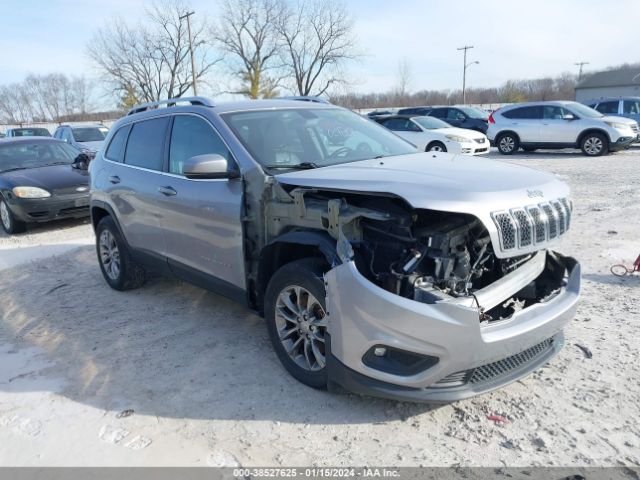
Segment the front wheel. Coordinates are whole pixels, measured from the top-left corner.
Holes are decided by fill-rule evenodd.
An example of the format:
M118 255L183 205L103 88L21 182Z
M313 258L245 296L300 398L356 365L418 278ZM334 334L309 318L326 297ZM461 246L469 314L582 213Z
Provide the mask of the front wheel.
M4 231L8 234L15 234L24 232L26 229L26 224L16 219L14 215L11 211L8 205L4 199L0 197L0 222L2 225Z
M608 152L608 140L603 134L599 133L592 133L585 135L581 142L581 149L584 155L593 157L602 155Z
M427 152L432 152L430 151L437 152L447 152L446 146L441 142L437 141L434 141L429 144L426 149Z
M326 388L327 382L325 336L328 324L325 301L326 294L322 275L326 269L326 263L318 259L303 259L284 265L273 275L266 290L264 306L267 325L270 338L279 360L288 372L299 381L313 388Z
M519 141L518 137L514 134L510 133L505 133L498 136L496 143L499 152L504 155L511 155L517 151L519 147Z

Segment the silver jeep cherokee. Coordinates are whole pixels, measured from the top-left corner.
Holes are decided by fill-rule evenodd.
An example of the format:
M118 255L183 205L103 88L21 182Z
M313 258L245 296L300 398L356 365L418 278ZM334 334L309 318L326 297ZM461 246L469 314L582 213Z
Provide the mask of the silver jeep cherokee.
M508 384L546 363L563 345L562 329L574 314L579 293L580 267L576 261L550 249L569 229L572 209L568 186L549 174L504 163L442 153L422 153L384 128L345 109L322 103L278 100L249 101L215 105L205 98L194 97L138 106L113 126L102 150L91 164L91 212L97 240L97 253L104 278L113 289L124 290L141 286L149 267L239 300L264 315L273 346L284 367L299 381L316 388L341 386L351 391L402 400L445 402L464 398Z

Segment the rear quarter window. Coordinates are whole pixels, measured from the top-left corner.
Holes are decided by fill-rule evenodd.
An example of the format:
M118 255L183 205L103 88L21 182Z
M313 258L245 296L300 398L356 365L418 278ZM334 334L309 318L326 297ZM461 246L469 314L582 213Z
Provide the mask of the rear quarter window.
M105 153L105 157L110 160L118 162L123 162L124 158L125 148L128 136L130 129L130 125L126 125L128 126L121 127L113 136L107 148Z
M526 107L522 107L516 108L503 112L502 116L509 119L542 119L542 107L538 106L528 106Z

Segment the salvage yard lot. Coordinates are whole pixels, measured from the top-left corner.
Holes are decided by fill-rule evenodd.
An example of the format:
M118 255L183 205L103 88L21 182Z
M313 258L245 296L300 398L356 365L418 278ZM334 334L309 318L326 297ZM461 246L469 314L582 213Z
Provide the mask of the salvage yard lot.
M481 466L558 465L640 465L640 383L638 379L637 341L640 337L639 276L620 279L609 274L609 266L622 260L631 264L640 250L640 149L603 157L587 159L578 153L542 152L504 157L492 152L491 158L547 170L571 184L574 207L573 226L559 250L578 258L583 268L583 292L576 317L566 329L566 346L550 364L530 376L496 392L446 406L429 406L315 391L298 383L284 371L274 354L261 319L229 300L177 281L154 276L142 289L122 294L108 288L102 277L91 245L93 232L86 221L35 227L26 236L0 237L0 457L1 465L240 465L245 466L290 465L450 465ZM491 421L489 415L505 416L507 423ZM25 256L36 258L25 264Z

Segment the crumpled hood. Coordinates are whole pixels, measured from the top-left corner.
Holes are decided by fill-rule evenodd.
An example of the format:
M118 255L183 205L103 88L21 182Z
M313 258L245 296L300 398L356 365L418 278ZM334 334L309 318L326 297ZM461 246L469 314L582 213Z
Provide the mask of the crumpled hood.
M446 153L427 152L351 163L276 175L276 180L282 184L328 190L366 193L389 194L403 198L414 208L471 214L483 222L491 237L494 245L499 246L498 232L491 213L530 206L569 196L569 188L565 183L548 173L499 161ZM498 257L503 258L524 253L523 248L506 252L496 247L495 252ZM558 237L543 244L532 245L528 250L533 251L557 243Z
M567 185L549 173L494 160L444 153L428 152L356 162L308 170L279 174L274 177L283 184L334 190L393 194L402 198L415 208L427 208L436 210L466 212L488 212L529 205L566 196L570 193Z

